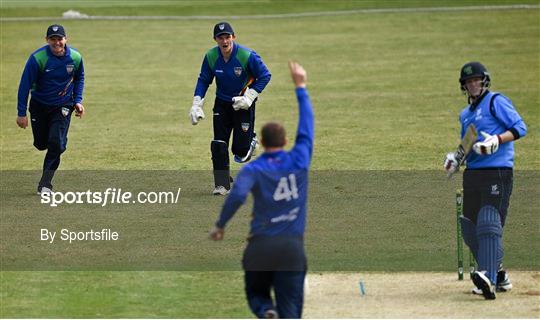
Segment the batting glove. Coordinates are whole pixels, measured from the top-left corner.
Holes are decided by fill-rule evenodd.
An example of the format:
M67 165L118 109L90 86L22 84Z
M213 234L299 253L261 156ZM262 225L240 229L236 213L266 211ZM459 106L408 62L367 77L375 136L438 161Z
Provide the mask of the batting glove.
M205 118L204 111L203 113L202 107L204 103L204 98L202 98L202 100L200 96L195 96L193 99L193 103L189 114L192 125L197 125L199 121Z
M449 175L451 175L458 171L459 171L459 163L458 159L456 159L455 153L448 153L445 158L444 164L444 168Z
M250 108L255 99L258 97L259 93L255 90L250 88L250 89L246 90L243 96L237 96L232 98L233 102L233 107L235 111L242 109L246 110Z
M473 149L477 154L482 155L487 155L492 154L498 151L499 145L501 142L501 137L498 135L490 135L482 131L480 132L484 137L484 141L482 142L478 142L473 145Z

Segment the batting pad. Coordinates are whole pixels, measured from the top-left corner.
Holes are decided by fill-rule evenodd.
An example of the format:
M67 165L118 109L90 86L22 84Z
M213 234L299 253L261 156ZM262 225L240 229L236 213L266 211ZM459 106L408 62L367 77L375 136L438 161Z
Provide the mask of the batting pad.
M462 235L465 243L469 248L473 254L476 260L478 260L478 249L479 247L477 235L477 228L471 220L461 215L459 218L462 231Z
M478 215L477 225L476 229L479 247L478 248L478 263L480 271L487 271L487 275L493 284L495 284L496 280L499 262L500 258L502 261L502 234L503 232L499 212L494 206L483 206Z

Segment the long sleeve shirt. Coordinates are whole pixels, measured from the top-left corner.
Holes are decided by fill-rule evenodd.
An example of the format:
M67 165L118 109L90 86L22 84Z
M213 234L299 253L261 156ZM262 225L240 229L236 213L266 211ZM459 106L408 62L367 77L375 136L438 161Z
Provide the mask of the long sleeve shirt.
M32 53L28 59L21 77L18 93L18 116L26 116L29 93L38 102L44 105L55 106L74 104L82 102L84 85L84 68L81 54L75 49L66 45L64 56L55 56L51 51L47 44Z

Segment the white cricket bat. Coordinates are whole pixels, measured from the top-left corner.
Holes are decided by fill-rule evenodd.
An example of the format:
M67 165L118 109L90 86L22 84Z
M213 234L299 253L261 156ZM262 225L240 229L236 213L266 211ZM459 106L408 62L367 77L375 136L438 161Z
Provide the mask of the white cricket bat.
M478 135L477 131L474 124L470 124L467 129L465 134L455 153L455 157L458 163L458 169L462 165L472 148L473 144L477 141ZM448 178L450 178L453 173L448 172Z

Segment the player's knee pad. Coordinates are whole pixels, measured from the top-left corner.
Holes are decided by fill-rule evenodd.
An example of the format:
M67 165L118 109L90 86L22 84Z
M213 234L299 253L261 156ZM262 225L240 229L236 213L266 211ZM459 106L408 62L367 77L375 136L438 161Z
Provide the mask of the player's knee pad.
M499 212L495 207L489 205L481 208L478 214L477 221L476 230L478 238L491 237L502 237L502 229L501 220Z
M250 154L249 150L243 150L240 152L233 152L234 154L234 161L238 163L243 163L248 162L251 158L251 152Z
M233 147L232 152L235 156L240 157L245 157L248 153L250 148L248 147L239 148L237 147Z
M212 140L211 145L211 152L213 157L222 157L223 155L227 155L228 151L228 145L225 141L219 140Z
M469 219L461 215L459 219L461 227L463 239L466 244L470 249L474 256L477 257L478 249L477 229L473 222Z
M225 141L219 140L212 140L211 145L212 160L214 164L214 169L226 169L228 166L228 145Z
M258 145L258 139L254 136L251 141L249 147L235 148L233 147L234 160L238 163L244 163L249 161L256 154L256 150Z

